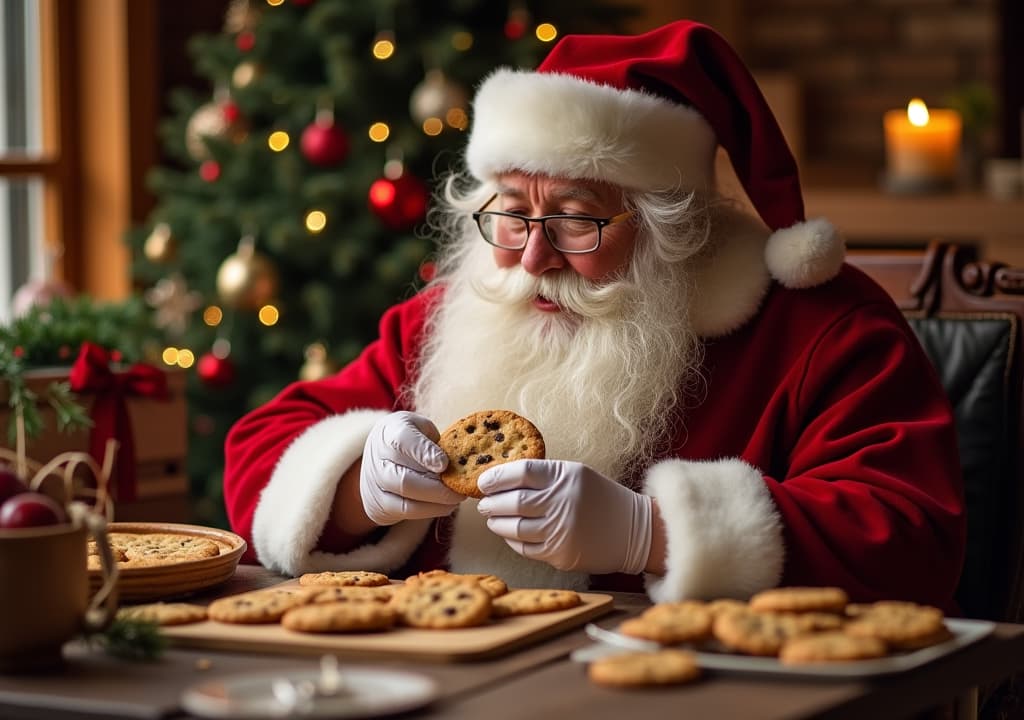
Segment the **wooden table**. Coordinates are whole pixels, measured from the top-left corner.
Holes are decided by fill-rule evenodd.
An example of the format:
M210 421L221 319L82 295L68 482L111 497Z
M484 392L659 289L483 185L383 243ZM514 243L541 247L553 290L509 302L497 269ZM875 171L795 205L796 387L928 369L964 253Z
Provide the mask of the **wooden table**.
M711 674L697 684L665 689L617 691L597 687L587 680L583 666L568 659L572 650L590 643L581 628L489 661L455 664L374 660L373 666L416 671L434 679L442 690L438 700L412 717L469 719L574 718L621 720L628 717L755 718L766 720L802 718L902 718L950 702L975 686L986 685L1024 667L1024 625L1000 624L990 636L947 657L906 673L873 680L842 679L814 680ZM0 719L184 718L178 702L185 688L216 676L316 669L316 658L268 656L171 648L157 663L125 662L73 642L66 647L67 667L55 676L0 676ZM283 579L261 568L242 565L233 579L203 599L277 584ZM615 594L616 611L600 619L601 626L612 627L650 604L642 594Z

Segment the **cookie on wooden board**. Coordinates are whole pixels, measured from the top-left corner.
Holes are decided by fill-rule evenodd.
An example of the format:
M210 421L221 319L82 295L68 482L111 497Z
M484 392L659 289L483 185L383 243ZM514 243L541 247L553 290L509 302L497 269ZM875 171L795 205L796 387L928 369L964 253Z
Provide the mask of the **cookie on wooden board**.
M351 633L377 631L389 629L395 624L396 611L390 606L374 602L330 602L301 606L288 610L281 619L282 626L292 631L311 633Z
M508 587L504 580L492 574L472 573L454 573L441 569L425 571L406 578L406 584L415 583L436 578L459 580L477 583L493 598L503 595L508 592Z
M444 629L470 627L486 623L490 617L492 601L491 596L477 584L458 580L433 578L424 582L408 584L397 594L393 602L402 622L408 626L432 629Z
M210 619L220 622L235 624L265 624L278 622L288 610L310 603L316 595L316 591L306 588L292 587L258 590L220 598L209 605L208 614Z
M161 626L171 626L201 622L207 618L207 608L201 605L186 603L170 603L159 602L140 605L123 607L117 611L117 618L121 619L154 623Z
M561 589L538 589L524 588L511 591L494 599L492 605L492 612L495 617L503 617L551 612L567 609L580 605L582 600L576 591Z
M307 573L299 576L299 584L305 586L375 587L388 585L390 581L388 576L382 573L367 571L326 571L317 573Z

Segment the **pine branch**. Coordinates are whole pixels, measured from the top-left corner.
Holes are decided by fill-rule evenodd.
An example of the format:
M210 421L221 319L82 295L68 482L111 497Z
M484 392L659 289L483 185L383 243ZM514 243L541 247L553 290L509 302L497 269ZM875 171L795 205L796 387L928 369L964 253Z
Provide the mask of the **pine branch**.
M109 654L119 658L143 660L156 660L162 655L167 645L167 640L156 623L133 619L115 618L105 630L86 637L89 644L102 649Z
M65 381L51 383L48 387L48 402L56 414L58 432L71 432L80 428L88 428L92 426L93 422L82 405L78 403L76 395L71 391L69 383Z

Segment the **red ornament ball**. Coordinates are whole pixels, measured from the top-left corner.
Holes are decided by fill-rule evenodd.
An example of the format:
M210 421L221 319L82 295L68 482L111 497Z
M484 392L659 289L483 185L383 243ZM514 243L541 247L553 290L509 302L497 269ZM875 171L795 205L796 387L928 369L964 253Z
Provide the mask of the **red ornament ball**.
M524 36L526 29L526 23L521 20L515 19L509 19L504 26L504 33L507 39L512 40L518 40Z
M347 135L339 125L332 123L320 123L315 121L306 127L301 136L300 145L303 156L312 164L323 167L328 167L337 165L344 161L349 151L349 140Z
M369 204L371 209L386 226L395 230L408 229L424 219L429 197L429 189L419 178L409 174L404 174L396 179L382 178L371 184L369 192Z
M220 164L215 161L209 160L202 162L199 168L199 174L202 179L208 183L212 183L219 179L221 171Z
M196 365L198 377L206 385L212 387L226 387L234 381L236 372L235 365L228 357L222 358L210 353L205 353L200 358Z
M238 106L234 102L228 101L222 104L221 109L224 119L228 125L233 125L241 120L241 112Z
M236 38L236 47L243 52L250 52L255 46L256 39L253 32L247 30L239 33Z

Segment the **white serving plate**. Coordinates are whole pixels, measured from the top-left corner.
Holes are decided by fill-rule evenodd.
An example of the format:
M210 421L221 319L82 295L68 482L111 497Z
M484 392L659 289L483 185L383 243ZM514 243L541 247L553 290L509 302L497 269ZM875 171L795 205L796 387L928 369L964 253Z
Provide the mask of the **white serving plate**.
M800 665L784 665L775 658L749 656L723 652L714 652L693 648L699 667L717 672L738 673L800 678L864 678L905 672L933 661L981 639L991 633L996 624L989 621L947 618L945 622L954 637L939 644L913 651L895 654L881 658L846 662L834 662ZM660 647L657 643L627 637L592 624L587 626L587 635L599 642L573 651L572 659L579 662L589 662L604 655L641 650L654 650Z

